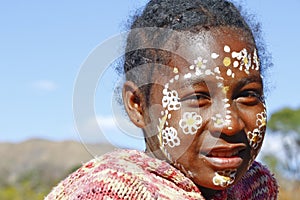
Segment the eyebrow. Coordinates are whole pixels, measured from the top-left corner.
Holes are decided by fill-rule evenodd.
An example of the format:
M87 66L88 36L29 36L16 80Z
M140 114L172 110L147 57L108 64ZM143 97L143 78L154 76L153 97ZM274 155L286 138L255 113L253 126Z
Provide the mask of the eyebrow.
M249 76L241 79L240 79L236 86L235 87L234 92L238 91L246 85L250 83L256 83L254 82L261 84L263 87L263 83L262 80L260 76L252 75Z
M193 87L197 85L205 84L206 85L212 85L213 81L209 80L205 80L204 78L200 77L192 77L190 78L185 80L181 87L180 87L181 89Z
M238 83L237 88L240 88L248 84L253 82L262 83L262 80L260 76L252 75L249 76L241 79L240 80Z

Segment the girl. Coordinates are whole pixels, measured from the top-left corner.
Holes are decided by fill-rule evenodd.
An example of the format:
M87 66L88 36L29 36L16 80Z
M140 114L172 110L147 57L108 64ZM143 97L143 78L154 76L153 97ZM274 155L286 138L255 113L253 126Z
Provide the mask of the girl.
M264 68L260 51L257 47L253 33L236 7L230 2L223 0L150 0L141 15L137 16L133 22L128 36L123 70L126 75L126 81L123 87L123 100L125 108L131 121L143 130L145 136L146 148L145 152L130 150L118 150L95 159L87 163L63 181L48 195L45 199L276 199L278 191L276 180L264 166L254 160L258 153L263 141L266 128L266 109L264 101L262 73Z

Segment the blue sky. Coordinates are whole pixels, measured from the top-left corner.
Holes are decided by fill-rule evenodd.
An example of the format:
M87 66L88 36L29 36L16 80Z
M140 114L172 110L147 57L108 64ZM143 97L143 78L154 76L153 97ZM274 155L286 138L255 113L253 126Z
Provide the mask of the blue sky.
M81 66L90 53L102 42L124 30L125 23L133 10L145 4L146 0L75 1L34 1L2 1L0 7L0 70L0 89L1 93L0 116L0 141L16 142L32 138L43 138L55 140L74 139L79 139L74 123L72 107L72 99L75 81ZM258 20L262 22L265 39L269 49L273 56L274 67L269 72L271 84L268 99L269 114L285 106L296 108L300 107L300 67L298 62L300 41L299 37L300 1L294 0L279 1L275 0L251 0L243 1L244 9L257 15ZM95 105L100 120L106 119L105 125L109 131L115 130L110 128L111 123L110 118L111 107L106 105L104 101ZM96 98L102 98L104 93L108 98L108 104L110 99L111 84L104 87L98 86ZM130 146L134 141L119 139L120 143L124 142ZM88 131L93 132L93 125ZM107 72L108 77L111 72Z

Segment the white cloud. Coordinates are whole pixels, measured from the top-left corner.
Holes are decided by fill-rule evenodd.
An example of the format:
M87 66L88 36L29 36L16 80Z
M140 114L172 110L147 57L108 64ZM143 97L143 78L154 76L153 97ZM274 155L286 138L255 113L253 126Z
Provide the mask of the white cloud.
M58 87L56 83L50 80L39 80L35 82L34 81L33 86L34 88L45 91L53 91L57 89Z

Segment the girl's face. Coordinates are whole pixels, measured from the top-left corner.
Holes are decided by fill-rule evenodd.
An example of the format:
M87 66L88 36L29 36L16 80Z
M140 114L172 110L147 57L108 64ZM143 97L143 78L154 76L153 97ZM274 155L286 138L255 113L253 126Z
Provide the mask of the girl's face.
M165 82L161 84L153 84L150 92L149 105L146 116L151 121L151 125L143 129L149 137L153 132L157 133L154 140L146 145L153 151L158 146L160 152L152 152L162 159L166 159L195 182L198 186L216 190L224 189L239 180L249 167L257 155L264 137L266 126L266 110L263 98L263 86L256 49L251 42L240 29L218 28L190 38L181 43L176 49L176 54L185 58L185 63L175 59L170 62L172 72L164 75L158 70L153 72L153 82Z

